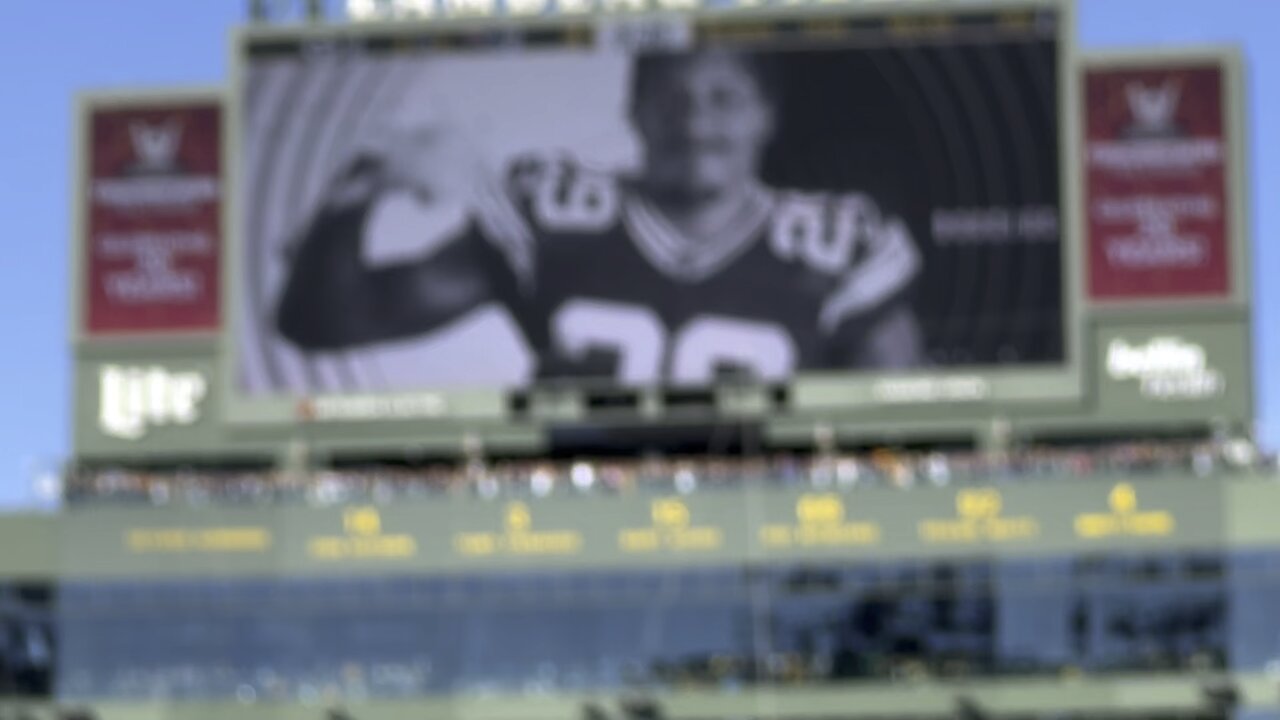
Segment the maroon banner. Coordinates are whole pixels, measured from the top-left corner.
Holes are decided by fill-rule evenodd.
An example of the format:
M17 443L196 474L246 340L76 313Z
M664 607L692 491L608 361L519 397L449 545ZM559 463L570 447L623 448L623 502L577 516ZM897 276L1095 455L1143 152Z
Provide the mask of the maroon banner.
M88 142L89 166L84 257L84 329L89 335L212 331L219 326L221 111L217 103L205 101L197 103L168 102L91 111Z
M1212 64L1154 68L1096 69L1086 75L1086 195L1090 297L1096 300L1200 299L1225 296L1230 290L1228 208L1226 193L1226 129L1222 67Z

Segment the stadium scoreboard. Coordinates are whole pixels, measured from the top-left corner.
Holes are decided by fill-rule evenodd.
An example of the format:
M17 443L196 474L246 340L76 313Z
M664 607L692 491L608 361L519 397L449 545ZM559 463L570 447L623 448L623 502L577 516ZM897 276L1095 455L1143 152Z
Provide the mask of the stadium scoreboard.
M863 442L982 437L1005 425L1025 437L1249 428L1252 416L1249 264L1240 60L1231 50L1079 56L1070 2L1014 0L984 3L895 2L741 7L653 13L544 13L537 16L246 28L236 34L229 86L188 91L85 95L80 104L74 245L75 451L80 460L278 458L300 444L335 453L458 451L467 437L516 451L542 448L556 427L755 423L779 443L811 443L818 425ZM718 116L707 86L743 105ZM656 540L637 530L636 548Z

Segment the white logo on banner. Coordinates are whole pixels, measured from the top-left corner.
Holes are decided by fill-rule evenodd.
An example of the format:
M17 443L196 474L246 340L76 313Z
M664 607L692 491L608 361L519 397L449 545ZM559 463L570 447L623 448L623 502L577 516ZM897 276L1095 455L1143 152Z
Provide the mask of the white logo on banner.
M129 124L129 132L135 155L140 169L149 172L169 172L176 169L176 160L182 134L182 125L178 122L172 121L161 124L153 124L137 121Z
M1092 139L1087 147L1091 166L1111 171L1129 173L1152 172L1194 172L1223 162L1225 151L1223 137L1193 136L1178 126L1177 113L1181 99L1182 85L1177 78L1169 78L1158 84L1149 85L1139 82L1128 82L1123 89L1132 121L1122 137L1112 140Z
M1125 88L1128 104L1136 127L1144 134L1170 134L1175 130L1174 120L1180 97L1181 88L1174 80L1170 79L1157 87L1149 87L1137 82L1129 83Z
M1208 365L1205 348L1175 336L1153 337L1145 343L1134 345L1123 339L1113 339L1107 347L1106 370L1109 377L1116 381L1137 380L1142 397L1160 401L1201 399L1221 395L1225 389L1225 381L1220 371Z
M147 122L138 120L128 123L128 134L134 157L133 165L92 181L92 202L109 208L133 212L141 210L186 210L196 205L215 202L219 196L219 178L213 174L194 174L182 165L180 154L184 132L183 121L179 116L163 121Z
M99 427L105 435L127 440L141 439L150 427L169 425L190 426L200 418L200 405L208 393L208 382L201 373L190 371L173 372L161 367L135 367L104 365L99 372Z

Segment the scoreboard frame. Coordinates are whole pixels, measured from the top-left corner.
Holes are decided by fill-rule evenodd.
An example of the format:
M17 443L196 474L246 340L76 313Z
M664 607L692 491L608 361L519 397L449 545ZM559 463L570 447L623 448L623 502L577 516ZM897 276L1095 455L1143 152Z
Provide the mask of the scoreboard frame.
M635 392L625 411L598 411L588 407L592 386L537 386L525 391L463 390L450 401L469 403L471 412L408 413L399 418L378 414L379 408L440 409L433 393L338 397L335 406L353 416L309 421L299 416L300 402L292 397L257 403L236 390L234 332L240 319L238 266L244 250L239 231L241 132L237 94L243 71L236 63L233 86L85 93L78 99L75 132L70 339L74 355L74 455L82 462L137 461L205 462L228 458L270 463L303 448L322 455L458 455L477 438L493 453L530 454L546 448L552 431L587 427L610 433L625 443L629 428L693 425L721 428L758 427L767 441L780 445L811 447L820 428L842 442L860 445L945 441L982 444L1002 437L1071 439L1131 435L1135 432L1197 434L1223 430L1249 435L1254 417L1251 288L1250 207L1243 57L1236 48L1126 49L1076 55L1071 0L1000 0L962 4L961 9L1055 7L1061 10L1062 132L1064 292L1069 363L1059 368L1073 391L1056 397L1004 403L993 397L967 402L847 403L803 404L807 394L826 395L821 376L802 376L785 386L795 403L778 402L776 387L748 384L707 387L702 404L676 404L670 388L650 388ZM1225 125L1229 146L1227 175L1232 286L1228 297L1184 302L1098 302L1087 299L1084 236L1083 109L1077 100L1085 73L1092 69L1169 66L1190 63L1214 64L1223 68ZM84 273L90 115L100 108L145 107L192 101L223 102L222 332L89 335L83 331ZM1137 348L1171 337L1204 353L1211 371L1225 379L1228 392L1187 402L1157 402L1138 394L1138 381L1108 377L1105 345L1118 338ZM104 376L124 368L156 387L184 387L193 373L207 380L208 391L197 418L177 423L166 408L132 407L147 424L142 437L121 438L103 430ZM509 21L490 18L454 18L421 23L369 23L351 27L257 28L240 30L231 40L230 51L237 55L249 38L332 36L381 31L407 34L510 26ZM695 15L722 18L831 17L830 12L904 13L940 8L927 1L883 7L871 4L705 11ZM921 380L921 385L966 375L962 372L893 377ZM559 24L559 19L525 18L515 24ZM508 413L512 395L524 401L523 413ZM859 375L853 380L866 385L878 378ZM604 17L577 15L577 23Z
M1085 398L1084 316L1080 246L1079 80L1075 32L1075 8L1072 0L992 0L946 5L929 0L907 0L891 4L865 2L694 10L680 14L693 22L781 21L868 17L906 17L1052 10L1056 15L1059 124L1059 217L1061 256L1063 357L1060 363L1017 367L976 366L942 370L892 373L799 372L776 386L751 383L717 384L700 388L625 387L627 413L594 413L589 409L596 395L618 396L618 389L587 382L519 387L460 388L350 395L250 397L238 387L239 330L245 319L244 295L246 239L243 235L243 106L247 47L251 42L276 39L333 40L379 36L402 38L474 30L585 27L590 31L601 18L661 19L663 13L621 12L511 17L446 17L426 21L364 22L353 24L243 27L234 33L230 44L232 75L227 97L227 139L223 153L229 181L223 221L230 237L222 296L224 321L219 382L224 419L236 432L276 434L285 429L327 444L354 432L365 437L394 437L430 447L456 448L467 434L535 450L544 441L544 429L554 425L682 422L700 414L670 399L702 391L701 420L765 423L771 416L810 426L833 417L857 424L866 415L868 425L972 426L975 417L990 418L993 407L1042 406L1078 408ZM512 414L513 397L523 411Z

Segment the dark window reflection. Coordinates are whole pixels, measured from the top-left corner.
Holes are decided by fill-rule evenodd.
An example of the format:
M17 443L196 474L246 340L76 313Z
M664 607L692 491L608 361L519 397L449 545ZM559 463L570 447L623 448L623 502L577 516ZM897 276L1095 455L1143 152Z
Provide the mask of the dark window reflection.
M1217 556L1190 556L1102 557L1079 560L1072 567L1074 592L1072 599L1071 643L1078 663L1090 670L1139 670L1206 669L1226 666L1227 600L1224 567Z
M61 590L59 693L65 697L309 699L327 697L410 697L433 693L542 692L678 688L730 689L755 684L820 684L868 678L899 679L1220 668L1260 669L1280 656L1280 554L1238 555L1169 553L1099 557L855 564L827 563L778 566L611 572L551 572L399 578L69 584Z
M52 671L55 660L55 641L53 620L54 590L48 583L0 583L0 696L45 697L51 695Z

